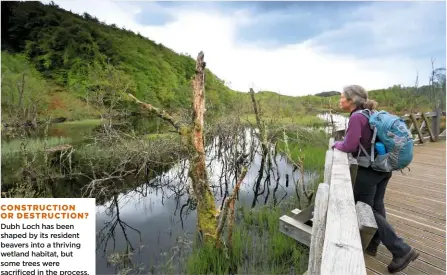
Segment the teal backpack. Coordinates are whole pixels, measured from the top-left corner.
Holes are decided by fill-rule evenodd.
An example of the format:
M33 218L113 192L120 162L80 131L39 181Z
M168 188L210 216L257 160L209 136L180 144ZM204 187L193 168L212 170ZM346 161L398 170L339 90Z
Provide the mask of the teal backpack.
M371 142L371 153L369 154L361 144L360 149L364 152L365 156L358 157L358 165L369 167L370 166L375 170L383 172L389 172L402 169L407 168L413 159L413 147L414 147L412 135L405 123L400 117L393 115L385 111L381 111L373 112L369 110L359 110L354 113L360 113L368 118L370 126L373 131L373 136ZM385 145L386 154L375 156L374 151L376 139L377 139Z

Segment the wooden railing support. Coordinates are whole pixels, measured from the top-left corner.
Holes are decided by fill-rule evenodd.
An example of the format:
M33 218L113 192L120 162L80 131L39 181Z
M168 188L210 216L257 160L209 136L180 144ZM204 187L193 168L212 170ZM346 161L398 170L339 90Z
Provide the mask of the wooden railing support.
M313 226L314 208L314 204L310 205L310 206L303 210L297 209L292 210L291 215L284 215L280 217L280 223L279 230L290 237L303 244L309 246L311 242L312 228L309 224L310 222ZM324 183L330 184L332 167L333 155L333 151L332 146L334 142L334 138L330 138L328 145L328 149L326 153L325 165L324 178Z
M326 227L326 221L328 205L329 197L329 185L326 183L321 183L318 187L315 200L315 214L313 219L313 223L311 241L309 256L308 273L310 275L319 275L321 272L322 250L323 252L324 239Z
M437 141L437 136L438 138L439 134L437 135L434 134L432 129L433 128L429 126L429 124L427 116L423 113L421 115L424 123L422 124L427 126L427 129L429 133L431 141L433 142ZM433 119L435 119L434 117Z
M312 227L301 222L289 216L285 215L284 215L280 217L280 224L279 231L283 233L301 243L307 246L310 246L311 242ZM299 214L299 212L297 213L293 213L295 214Z
M362 246L364 251L370 242L372 238L376 232L378 227L375 219L373 211L370 205L360 201L356 202L356 210L361 240Z
M334 141L338 141L342 140L343 136L344 138L345 133L345 129L340 129L342 130L338 130L334 132L333 137L336 140Z
M419 139L421 143L424 143L424 135L423 137L421 129L418 126L416 118L414 114L410 114L410 117L415 129L416 129Z
M350 173L352 186L354 188L355 183L358 169L358 163L356 159L351 155L353 154L348 154L348 160Z
M432 126L431 124L432 130L432 132L435 138L435 142L439 140L440 131L440 127L441 115L442 111L440 106L439 106L433 111L435 112L435 116L433 116L432 121Z
M314 206L312 203L311 205L306 208L302 210L297 209L292 211L292 215L291 217L296 220L303 223L306 223L313 218Z
M326 151L325 165L324 172L324 182L330 184L330 182L332 167L333 151L332 149Z

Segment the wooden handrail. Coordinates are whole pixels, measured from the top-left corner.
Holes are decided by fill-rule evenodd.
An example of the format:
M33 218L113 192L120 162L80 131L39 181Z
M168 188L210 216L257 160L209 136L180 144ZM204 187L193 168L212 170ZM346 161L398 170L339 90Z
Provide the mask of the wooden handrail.
M331 149L335 138L330 138L325 160L324 183L320 184L315 199L315 204L304 210L294 209L291 216L285 215L280 218L280 231L301 243L310 247L309 262L307 274L367 274L363 255L363 250L377 229L371 207L361 202L355 204L353 194L353 183L355 179L357 164L356 160L351 156L336 149Z
M348 154L334 148L333 153L329 197L326 218L326 227L324 240L318 240L324 243L322 254L321 270L320 274L366 274L366 268L364 260L358 221L355 204L349 166ZM316 212L313 216L322 215ZM318 244L311 243L311 247Z

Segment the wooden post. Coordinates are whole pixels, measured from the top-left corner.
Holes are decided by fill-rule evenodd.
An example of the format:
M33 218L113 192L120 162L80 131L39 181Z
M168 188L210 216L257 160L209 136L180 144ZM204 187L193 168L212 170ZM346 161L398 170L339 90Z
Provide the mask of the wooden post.
M324 175L324 182L330 185L330 180L332 167L333 155L333 151L332 147L335 141L335 137L334 139L333 137L329 139L328 148L328 149L326 152L325 160Z
M441 108L439 105L434 111L436 114L437 115L432 118L432 132L435 138L435 141L439 140L440 130L441 112Z
M326 225L326 218L328 206L329 190L329 185L325 183L321 183L318 187L315 200L315 207L312 230L310 250L309 256L308 275L315 275L320 274L322 255Z
M419 137L420 143L424 143L424 138L420 129L417 123L417 120L414 114L412 113L411 112L410 117L414 125L414 127L416 130Z
M421 113L421 116L424 121L424 123L427 127L427 129L428 131L432 142L435 142L437 140L430 126L429 125L428 120L425 114L423 113ZM421 127L422 129L422 126Z
M353 189L355 184L358 167L358 164L356 159L349 153L348 156L349 167L350 171L351 181L353 187Z
M332 145L334 144L335 140L333 137L329 139L328 148L330 150L332 150Z
M324 179L323 181L328 184L330 184L331 172L332 168L333 154L333 150L331 149L326 151L325 165L324 170Z
M336 141L338 141L342 140L342 138L345 134L345 129L341 130L335 131L333 136Z
M306 223L313 218L314 206L314 204L312 204L306 208L302 210L298 209L294 209L292 212L292 216L291 217L296 220L303 223ZM296 212L298 213L293 213Z
M377 226L373 212L372 208L367 204L363 202L359 201L356 205L356 210L359 227L359 229L363 250L366 249L367 246L376 232L378 227Z

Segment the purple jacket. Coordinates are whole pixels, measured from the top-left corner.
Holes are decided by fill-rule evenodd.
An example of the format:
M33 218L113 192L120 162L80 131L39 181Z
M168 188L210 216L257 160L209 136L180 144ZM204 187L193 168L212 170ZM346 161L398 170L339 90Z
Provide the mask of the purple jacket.
M367 118L363 115L359 113L355 114L352 113L356 111L361 109L355 109L350 115L348 126L345 137L343 141L335 142L333 147L343 152L350 153L356 158L360 149L359 144L361 143L365 149L369 152L371 145L371 141L373 133L372 129L371 129Z

